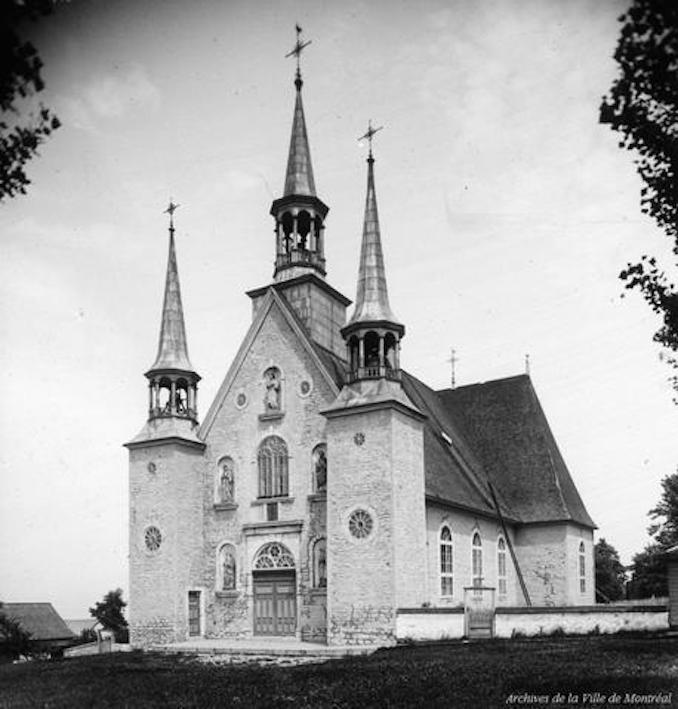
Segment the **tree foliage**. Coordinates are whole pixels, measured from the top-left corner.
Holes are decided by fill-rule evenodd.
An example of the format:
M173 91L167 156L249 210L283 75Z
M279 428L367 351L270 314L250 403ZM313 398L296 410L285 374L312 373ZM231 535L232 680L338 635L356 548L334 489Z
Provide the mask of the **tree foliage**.
M61 124L53 112L40 103L36 113L29 113L24 122L20 121L21 108L25 108L25 101L44 88L41 72L42 62L34 46L20 37L20 30L27 21L34 20L51 12L53 5L52 0L6 0L0 4L0 118L0 200L26 192L26 187L30 182L25 171L25 164L37 154L38 146Z
M633 0L630 9L620 18L622 29L615 56L621 72L601 104L600 119L620 134L620 147L634 151L637 169L644 183L641 193L641 210L651 216L671 240L674 255L678 256L678 80L678 4L673 0ZM671 351L667 359L672 368L678 367L678 339L678 291L654 256L645 254L637 263L629 263L620 274L626 289L638 289L648 304L662 319L662 325L653 337L655 341ZM678 391L678 374L672 377L674 388Z
M95 606L89 609L91 616L97 619L105 628L113 631L117 642L127 642L127 622L123 614L123 610L127 605L122 598L122 589L118 588L105 594L102 601L96 603Z
M648 527L648 532L653 538L653 542L647 545L643 551L635 555L633 560L634 566L632 589L634 597L639 598L653 596L664 596L668 594L667 569L664 553L671 547L678 545L678 472L667 476L661 481L662 492L658 504L649 511L649 516L653 523Z
M620 600L624 594L625 572L617 551L614 547L601 538L595 545L595 583L597 600L606 602Z
M19 622L7 616L2 609L2 603L0 603L0 655L12 660L17 659L21 656L29 656L32 651L31 634L22 628Z

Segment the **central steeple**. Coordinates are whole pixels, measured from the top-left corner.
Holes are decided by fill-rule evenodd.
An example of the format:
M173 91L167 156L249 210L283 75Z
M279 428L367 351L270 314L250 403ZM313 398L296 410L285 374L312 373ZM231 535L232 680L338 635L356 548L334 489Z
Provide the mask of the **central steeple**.
M296 91L294 111L283 196L273 201L270 212L275 219L276 251L274 281L279 282L314 272L324 278L326 274L324 252L324 220L329 209L316 195L316 191L302 98L303 83L299 62L301 52L311 41L301 41L301 27L296 25L297 39L294 49L286 56L296 56L297 64L294 84Z

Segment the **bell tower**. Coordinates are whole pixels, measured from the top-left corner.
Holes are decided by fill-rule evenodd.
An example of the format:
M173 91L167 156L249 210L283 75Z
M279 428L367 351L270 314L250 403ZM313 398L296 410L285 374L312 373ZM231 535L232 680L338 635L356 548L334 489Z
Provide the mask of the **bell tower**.
M129 451L129 478L130 500L129 523L130 615L130 639L135 646L143 646L157 642L172 642L185 639L188 631L188 597L196 592L196 579L191 576L191 561L202 544L202 465L205 443L198 437L197 386L200 377L191 365L188 354L175 247L173 214L177 207L171 202L166 212L170 215L169 250L158 350L153 366L145 374L149 384L149 404L146 424L133 440L125 444Z
M317 196L302 100L302 81L299 61L301 53L310 42L301 40L301 27L296 25L297 39L294 49L286 56L295 56L297 63L295 79L296 96L283 196L273 201L270 211L275 221L276 249L274 280L278 282L313 272L324 279L326 273L324 251L324 221L329 209Z
M375 191L374 162L371 143L376 130L370 126L365 136L371 142L367 165L367 190L355 309L347 325L340 330L347 346L348 379L332 405L321 413L327 418L328 500L327 518L328 592L327 602L328 642L332 644L395 641L396 608L421 605L426 599L426 537L423 426L424 416L409 399L402 387L399 354L400 342L405 330L391 309L388 298Z

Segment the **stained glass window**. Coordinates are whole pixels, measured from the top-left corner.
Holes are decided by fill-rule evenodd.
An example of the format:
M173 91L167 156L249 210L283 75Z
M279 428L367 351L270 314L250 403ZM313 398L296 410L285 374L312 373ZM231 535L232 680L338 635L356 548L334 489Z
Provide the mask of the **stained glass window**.
M506 595L507 591L506 551L506 543L503 537L499 537L497 544L497 567L498 591L500 595Z
M440 562L441 596L449 596L453 595L453 545L451 532L449 526L443 526L440 533Z
M357 539L364 539L371 534L374 524L372 518L368 512L362 509L357 509L350 515L348 524L350 533Z
M483 575L482 562L482 541L479 533L475 532L473 536L472 547L472 566L473 586L482 586Z
M283 568L295 568L295 564L294 559L290 551L282 544L276 542L272 542L263 546L258 553L254 563L254 569L259 570Z
M277 436L269 436L260 445L258 454L259 498L288 496L288 451L284 440Z

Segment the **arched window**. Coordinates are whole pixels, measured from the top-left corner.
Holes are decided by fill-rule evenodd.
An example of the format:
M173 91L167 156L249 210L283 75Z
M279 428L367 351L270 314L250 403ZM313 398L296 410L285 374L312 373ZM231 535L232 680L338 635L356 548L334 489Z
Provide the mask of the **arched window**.
M326 539L320 538L314 543L312 552L313 576L313 588L326 588L327 584L326 567Z
M314 448L312 453L313 479L313 488L315 492L326 492L327 486L327 445L323 443L318 445Z
M234 545L229 544L224 544L219 551L218 558L217 581L217 589L223 591L231 591L236 589L236 558Z
M284 440L277 436L269 436L263 440L259 447L258 458L259 498L288 496L288 451Z
M440 533L440 566L441 596L453 596L453 547L451 531L448 526L443 526Z
M482 541L479 533L475 532L473 536L472 545L472 566L473 586L477 587L482 586L483 577L482 564Z
M294 558L287 547L277 542L271 542L264 545L258 552L254 562L254 570L260 570L287 568L295 568Z
M586 593L586 555L584 542L582 541L579 546L579 566L580 588L580 593Z
M217 494L217 503L232 503L234 499L235 469L233 459L229 457L225 457L219 460L218 467Z
M364 340L364 352L365 362L364 366L369 369L377 368L380 366L379 349L379 336L373 330L366 333Z
M498 591L500 595L506 595L507 591L506 550L506 543L503 537L500 536L497 543L497 569Z

